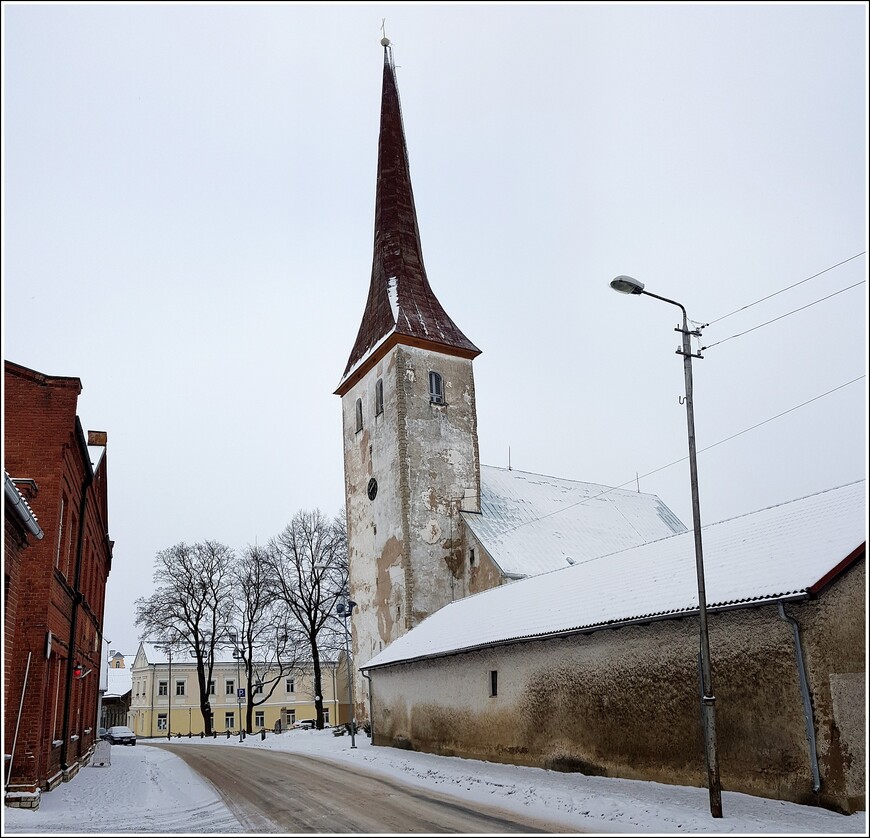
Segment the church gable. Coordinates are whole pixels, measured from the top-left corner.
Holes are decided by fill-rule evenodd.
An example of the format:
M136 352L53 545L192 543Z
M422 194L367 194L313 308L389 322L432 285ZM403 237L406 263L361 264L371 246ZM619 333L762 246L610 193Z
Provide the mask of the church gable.
M520 578L560 569L603 555L684 532L686 528L657 496L508 469L481 465L481 511L479 515L463 513L465 523L507 578Z

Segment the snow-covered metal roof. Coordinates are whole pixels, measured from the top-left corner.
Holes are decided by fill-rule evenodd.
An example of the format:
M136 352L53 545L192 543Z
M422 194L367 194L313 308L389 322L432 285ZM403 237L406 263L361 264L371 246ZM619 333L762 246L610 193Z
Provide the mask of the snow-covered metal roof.
M167 664L169 660L169 655L166 647L161 645L148 642L142 642L140 648L144 653L148 664ZM190 647L175 646L172 650L172 665L195 664L196 660ZM220 650L216 651L216 663L222 655L232 661L231 650Z
M366 669L426 657L443 655L493 644L692 612L699 608L693 533L688 532L597 558L566 568L519 581L448 604L382 651L366 665ZM703 527L703 547L707 608L729 607L805 595L866 542L866 484L861 481Z
M104 698L118 697L122 697L132 689L132 671L126 666L122 668L117 668L109 667L107 674L107 688L104 694ZM125 661L128 664L132 663L132 658Z
M481 514L463 512L463 518L473 533L503 572L511 576L531 576L577 564L589 559L686 531L686 527L657 496L648 494L490 466L481 466Z

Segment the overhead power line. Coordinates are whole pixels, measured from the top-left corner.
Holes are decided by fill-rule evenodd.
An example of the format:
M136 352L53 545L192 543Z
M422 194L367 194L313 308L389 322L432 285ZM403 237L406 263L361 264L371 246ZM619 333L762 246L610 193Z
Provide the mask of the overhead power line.
M782 319L790 315L806 309L865 283L866 279L861 281L833 293L813 302L779 316L742 332L730 336L714 343L701 347L701 351L714 347L734 338L742 336Z
M532 524L603 496L615 490L623 488L640 479L653 475L683 462L689 458L685 456L624 482L616 486L610 487L595 495L564 507L558 510L518 524L501 532L502 535L527 525ZM836 392L865 378L865 375L861 375L830 390L727 437L703 448L699 449L697 453L702 453L734 439Z
M866 250L859 253L825 269L813 275L753 302L720 317L710 321L705 325L709 326L724 319L758 304L818 277L859 257L866 254Z

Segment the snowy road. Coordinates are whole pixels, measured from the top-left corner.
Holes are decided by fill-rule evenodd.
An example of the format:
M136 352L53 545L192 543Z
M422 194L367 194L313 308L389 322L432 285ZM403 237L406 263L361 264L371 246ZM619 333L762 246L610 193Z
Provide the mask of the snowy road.
M372 746L369 737L358 736L353 750L348 736L335 737L332 731L291 731L265 738L197 740L141 740L136 748L113 746L110 767L85 767L70 781L44 794L37 811L6 808L2 815L2 834L51 835L98 833L113 835L261 834L278 831L270 824L257 830L239 786L227 785L225 799L181 758L180 750L230 753L237 780L248 754L257 753L304 757L344 767L350 776L360 773L386 784L390 795L396 785L410 793L442 800L445 792L454 807L477 813L497 813L514 824L559 824L552 831L598 834L833 835L867 835L866 812L845 816L816 807L723 791L724 819L711 819L707 789L564 773ZM368 817L384 804L383 790L346 795L332 779L328 791L304 817L317 819L317 804L332 805L341 795L346 807ZM297 806L296 773L283 763L276 774L261 781L292 807ZM369 834L396 834L406 831L403 827ZM321 832L337 834L331 825L320 823ZM491 820L484 831L495 832Z
M266 750L236 750L172 744L150 746L170 750L212 783L225 803L248 832L403 834L461 833L466 834L550 833L567 831L564 827L540 822L493 808L469 805L456 798L422 789L414 789L394 781L387 782L350 766L343 766L313 757Z

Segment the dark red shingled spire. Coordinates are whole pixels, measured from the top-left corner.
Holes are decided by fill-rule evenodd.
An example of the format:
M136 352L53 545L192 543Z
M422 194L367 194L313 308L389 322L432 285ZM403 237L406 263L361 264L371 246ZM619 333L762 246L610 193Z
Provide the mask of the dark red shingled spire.
M389 344L402 343L439 349L447 353L472 358L481 351L465 336L446 313L430 287L425 270L412 188L400 105L389 40L383 40L385 50L377 178L373 261L371 281L366 307L355 343L351 352L339 391L345 389L349 376L385 337L390 336Z

